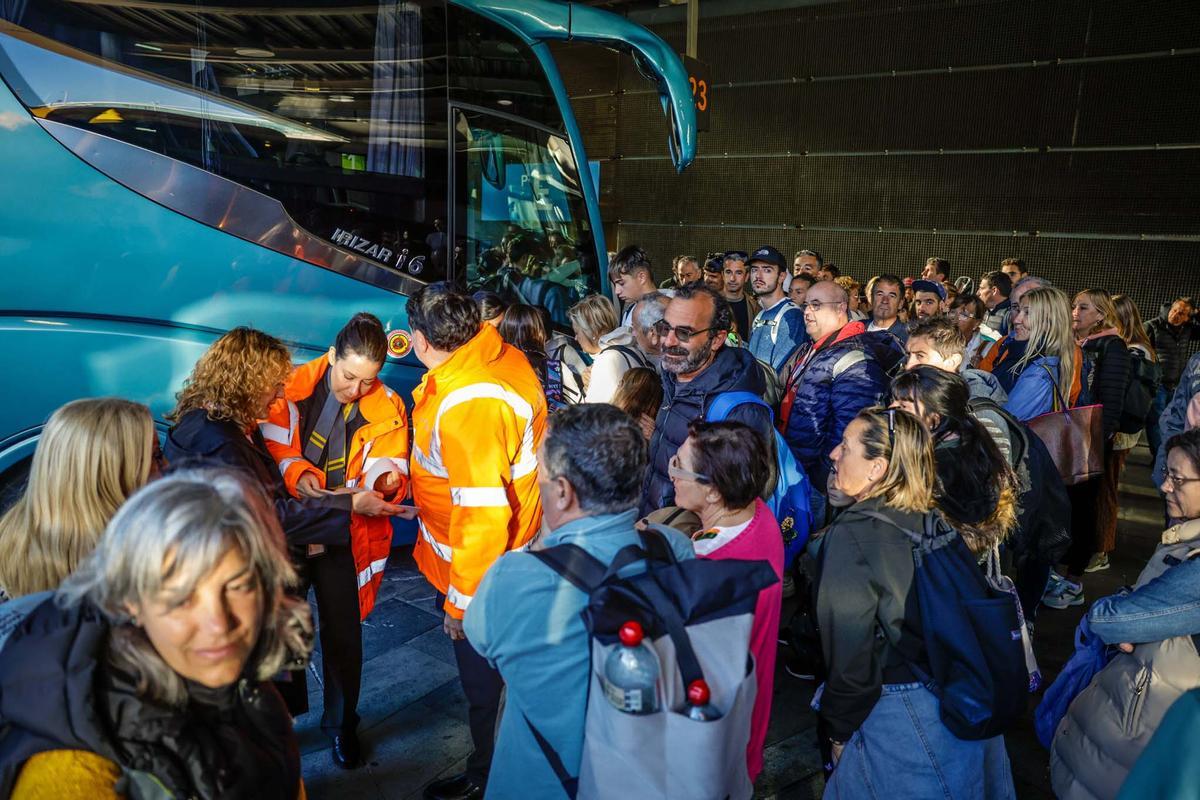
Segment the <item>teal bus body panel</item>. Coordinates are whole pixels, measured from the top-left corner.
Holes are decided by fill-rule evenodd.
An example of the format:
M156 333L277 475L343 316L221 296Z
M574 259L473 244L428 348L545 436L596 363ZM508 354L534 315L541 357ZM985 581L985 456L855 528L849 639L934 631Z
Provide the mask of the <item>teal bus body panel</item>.
M682 171L695 160L697 144L695 108L687 73L679 57L664 40L649 30L614 13L580 3L565 3L554 0L449 0L455 5L468 9L510 29L533 47L545 69L562 111L581 172L586 169L577 125L561 79L544 45L548 41L581 41L629 51L655 75L665 113L671 125L669 140L672 159L677 171Z
M24 455L11 449L18 432L38 429L50 411L69 400L84 396L119 395L146 402L160 420L199 353L225 330L243 324L263 329L288 342L298 360L309 360L325 350L346 320L357 311L372 311L392 330L406 328L405 297L257 246L175 213L123 187L74 156L37 125L4 84L0 85L0 242L0 264L4 265L0 347L8 354L0 442L0 473ZM401 361L389 359L381 377L407 399L424 369L411 354Z

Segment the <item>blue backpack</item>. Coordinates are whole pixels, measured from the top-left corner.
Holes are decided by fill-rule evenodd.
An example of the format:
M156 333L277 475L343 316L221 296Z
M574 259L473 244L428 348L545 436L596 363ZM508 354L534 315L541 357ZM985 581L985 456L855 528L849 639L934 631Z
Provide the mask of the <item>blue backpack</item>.
M777 479L774 491L767 503L779 523L784 542L785 565L790 565L802 551L810 536L812 525L810 498L811 485L806 474L796 461L781 433L774 431ZM771 412L771 407L759 396L747 391L733 391L719 394L709 406L705 416L705 422L717 422L724 421L732 409L743 404L759 405Z
M1004 732L1025 713L1029 682L1016 599L1009 593L992 587L959 533L938 513L926 514L923 532L905 530L884 514L866 510L857 512L900 529L911 540L914 565L914 580L931 677L915 664L908 665L922 682L934 682L932 690L939 699L941 721L954 735L963 740L986 740Z
M1075 651L1053 683L1047 688L1041 701L1035 710L1034 721L1037 737L1044 747L1050 749L1057 728L1075 697L1087 687L1095 676L1105 667L1112 656L1112 651L1100 638L1091 633L1086 613L1080 621L1075 634Z

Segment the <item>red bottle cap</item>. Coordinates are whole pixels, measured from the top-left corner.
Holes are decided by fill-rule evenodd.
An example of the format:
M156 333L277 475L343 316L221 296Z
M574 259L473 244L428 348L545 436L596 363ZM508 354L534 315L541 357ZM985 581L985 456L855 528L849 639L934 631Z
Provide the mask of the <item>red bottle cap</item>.
M688 685L687 694L687 699L690 705L695 706L701 706L707 704L710 699L710 690L706 682L702 679L697 679Z
M644 637L644 632L642 626L636 621L631 620L623 624L619 631L619 638L622 644L626 646L633 647L639 645L642 641Z

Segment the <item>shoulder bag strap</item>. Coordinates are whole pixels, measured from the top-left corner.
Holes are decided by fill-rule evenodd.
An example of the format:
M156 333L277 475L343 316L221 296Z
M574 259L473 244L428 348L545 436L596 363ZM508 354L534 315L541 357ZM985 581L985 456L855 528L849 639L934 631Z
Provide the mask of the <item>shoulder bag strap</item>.
M608 570L600 561L577 545L566 543L543 550L528 552L582 591L589 594L603 582Z
M1040 366L1045 370L1052 383L1053 391L1052 401L1054 406L1052 411L1066 411L1069 407L1060 389L1057 378L1047 365L1043 362Z
M568 798L574 800L578 790L578 777L572 777L566 769L560 756L540 732L522 711L522 717L538 745L548 764L561 784Z

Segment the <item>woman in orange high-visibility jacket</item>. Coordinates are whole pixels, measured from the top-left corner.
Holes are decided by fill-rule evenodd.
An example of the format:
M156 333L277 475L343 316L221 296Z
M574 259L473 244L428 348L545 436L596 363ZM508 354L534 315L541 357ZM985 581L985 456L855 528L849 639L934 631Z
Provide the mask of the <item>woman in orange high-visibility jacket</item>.
M269 419L260 426L268 448L277 463L288 490L298 497L316 496L329 491L375 491L391 504L402 500L408 492L408 431L405 407L401 397L376 378L387 355L387 338L381 322L371 314L359 313L341 330L328 353L295 369L285 385L284 398L272 404ZM362 667L362 640L360 622L372 609L391 547L393 529L388 516L352 515L345 545L312 546L299 566L304 594L310 584L316 593L324 670L324 713L321 726L333 739L333 758L338 765L348 769L358 764L357 709ZM303 673L294 673L296 679L279 687L294 715L307 709L307 691ZM391 512L411 517L413 510L391 505Z
M406 305L416 357L429 369L414 393L412 479L415 505L419 508L419 532L413 558L431 584L444 598L443 629L451 639L466 700L474 750L466 761L466 773L439 780L425 788L425 798L481 797L491 762L502 681L498 672L471 647L463 632L462 619L486 571L502 554L525 545L540 529L542 508L537 479L537 450L545 433L547 409L540 381L523 352L504 342L495 328L482 322L475 301L443 284L432 284L413 294Z

